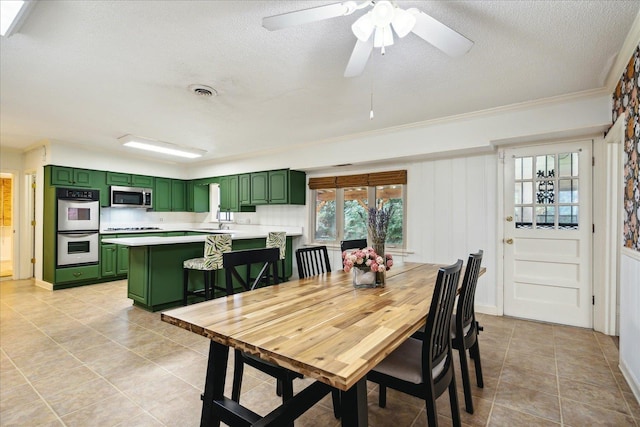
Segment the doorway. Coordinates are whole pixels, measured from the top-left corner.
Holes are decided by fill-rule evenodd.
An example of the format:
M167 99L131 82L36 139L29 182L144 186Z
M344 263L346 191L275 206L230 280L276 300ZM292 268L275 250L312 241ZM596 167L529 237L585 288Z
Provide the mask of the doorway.
M13 175L8 173L0 173L0 278L9 278L13 277L13 249L14 229L13 206Z
M503 265L504 291L504 314L516 317L589 328L593 327L591 255L592 212L591 193L592 141L584 141L505 149L504 186L504 210L502 219L504 224L504 261Z

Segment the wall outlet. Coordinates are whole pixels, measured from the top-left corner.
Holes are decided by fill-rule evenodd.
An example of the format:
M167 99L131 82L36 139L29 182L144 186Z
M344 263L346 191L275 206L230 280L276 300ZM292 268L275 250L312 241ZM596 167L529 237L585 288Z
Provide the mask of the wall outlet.
M158 219L160 220L158 221L163 222L164 219L162 217Z

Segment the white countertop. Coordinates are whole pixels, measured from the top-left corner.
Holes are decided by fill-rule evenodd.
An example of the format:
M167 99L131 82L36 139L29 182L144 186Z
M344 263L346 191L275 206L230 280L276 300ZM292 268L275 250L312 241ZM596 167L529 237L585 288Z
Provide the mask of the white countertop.
M102 239L102 243L111 243L126 246L150 246L174 244L204 242L206 238L206 234L201 235L181 236L175 236L161 237L157 236L153 237L106 238ZM251 239L266 238L267 234L247 231L231 231L232 240ZM287 236L301 236L303 233L295 233L287 232ZM193 231L201 231L206 232L206 230L190 230ZM223 233L217 232L211 234L221 234ZM154 230L157 232L161 232L163 230Z

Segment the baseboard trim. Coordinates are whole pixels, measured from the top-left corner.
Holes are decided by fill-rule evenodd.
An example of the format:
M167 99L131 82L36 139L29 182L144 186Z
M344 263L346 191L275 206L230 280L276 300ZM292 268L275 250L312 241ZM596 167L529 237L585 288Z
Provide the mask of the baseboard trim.
M53 284L39 279L35 279L34 282L35 285L42 288L53 291Z
M497 316L500 315L496 306L475 305L475 312L485 314Z
M633 393L639 404L640 402L640 385L633 376L623 360L620 359L619 368L622 374Z

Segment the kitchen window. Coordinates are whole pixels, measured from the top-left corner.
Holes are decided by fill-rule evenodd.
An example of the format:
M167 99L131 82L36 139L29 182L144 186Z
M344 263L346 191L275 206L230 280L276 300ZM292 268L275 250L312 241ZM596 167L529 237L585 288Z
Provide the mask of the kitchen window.
M369 206L374 206L378 208L393 206L393 213L388 232L386 246L390 248L404 248L405 237L406 171L387 172L334 177L310 178L309 186L312 191L312 198L315 203L311 214L312 230L314 230L313 241L318 244L339 245L340 240L367 238L367 223L366 219Z

